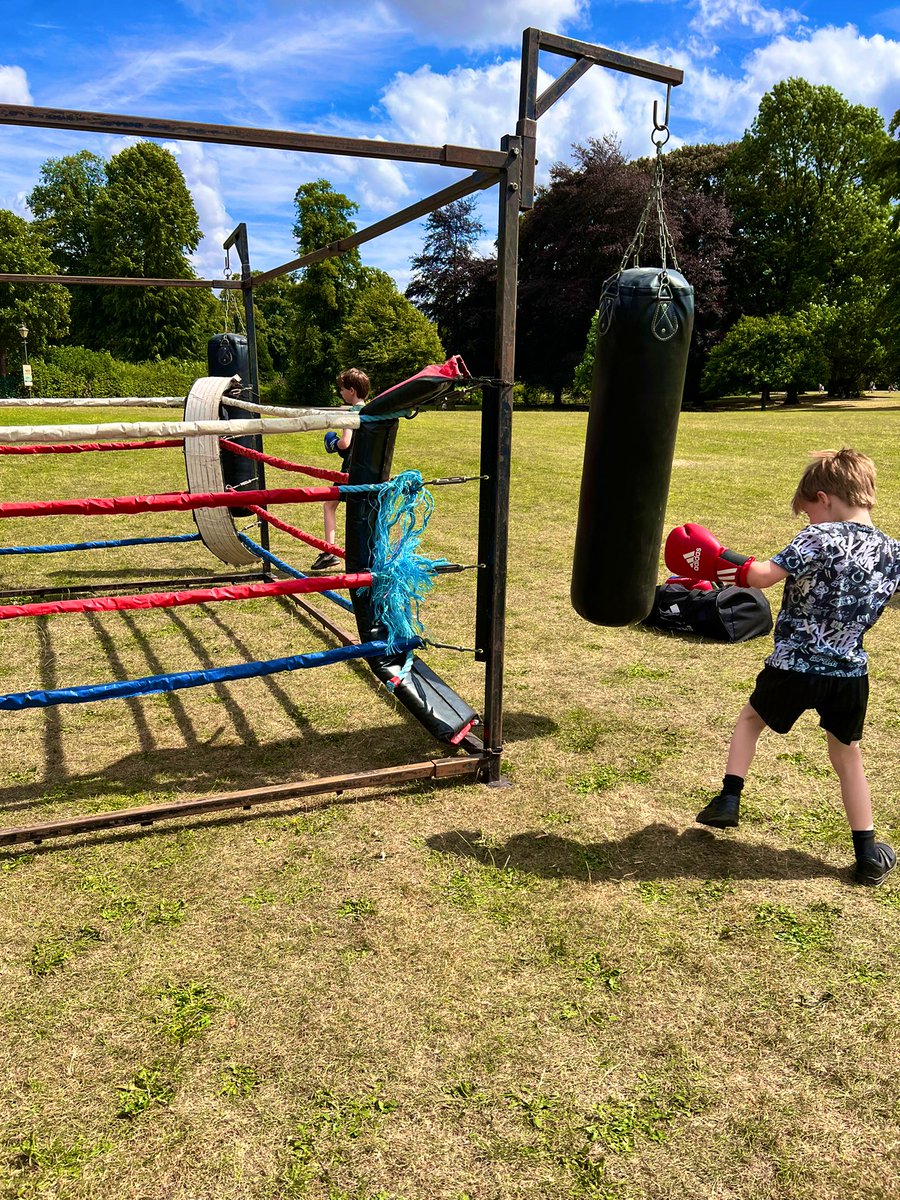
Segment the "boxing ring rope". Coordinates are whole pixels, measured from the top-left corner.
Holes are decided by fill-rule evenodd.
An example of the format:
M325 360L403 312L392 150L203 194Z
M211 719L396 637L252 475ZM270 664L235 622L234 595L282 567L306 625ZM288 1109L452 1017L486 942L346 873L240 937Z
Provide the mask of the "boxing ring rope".
M233 522L234 509L253 518L259 527L278 529L295 540L344 558L347 552L275 516L264 506L282 503L299 504L368 496L375 502L379 529L370 570L310 578L233 526L236 542L266 570L275 569L287 578L193 587L177 590L33 600L0 604L0 621L35 617L174 608L189 605L270 597L293 597L346 644L336 649L193 671L183 671L105 683L0 694L0 711L11 711L150 695L362 659L398 661L394 675L381 679L390 691L402 682L413 661L413 652L426 644L418 607L438 571L465 569L456 564L421 558L416 549L434 506L419 472L407 472L383 482L349 485L347 473L304 465L236 443L233 439L261 434L306 432L332 428L360 428L368 422L362 413L331 409L281 412L250 420L232 419L9 427L0 432L0 455L62 454L179 448L207 437L212 445L205 455L234 454L284 471L303 473L328 486L246 487L241 482L228 490L197 490L188 469L189 491L129 496L108 496L0 503L0 519L221 511ZM350 612L355 608L337 589L371 589L380 636L359 643L299 599L320 593ZM36 554L203 541L221 558L198 522L199 533L0 547L1 555ZM481 766L477 759L456 770L433 761L426 773L476 774ZM22 830L0 830L0 844L39 839ZM416 414L403 413L368 418L374 423ZM450 743L458 744L471 728L468 724ZM455 477L433 483L469 482L466 477ZM220 402L230 408L233 397L222 394ZM257 415L263 406L241 405ZM225 381L206 380L223 388Z

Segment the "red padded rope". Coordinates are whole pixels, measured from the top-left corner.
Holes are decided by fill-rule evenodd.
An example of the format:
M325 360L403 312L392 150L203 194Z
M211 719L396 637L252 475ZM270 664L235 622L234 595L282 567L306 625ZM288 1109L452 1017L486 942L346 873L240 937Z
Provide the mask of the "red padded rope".
M238 444L224 438L221 441L221 447L238 455L266 463L280 469L302 473L314 478L319 478L339 483L347 483L349 479L348 473L311 466L297 464Z
M323 592L340 588L362 588L372 586L372 575L368 571L340 575L284 580L267 583L201 588L186 591L125 596L109 596L0 606L0 620L30 616L177 607L194 604L303 593Z
M345 558L345 550L305 532L279 519L262 508L256 505L250 505L248 510L269 524L289 534L302 542L342 558Z
M203 508L246 507L251 504L320 502L340 499L341 493L338 487L308 487L220 493L175 493L158 495L28 502L9 502L0 504L0 518L57 515L105 515L111 513L130 513L191 510Z
M89 443L82 444L72 443L28 445L12 445L0 444L0 454L59 454L98 451L137 450L174 447L183 445L184 438L127 442Z

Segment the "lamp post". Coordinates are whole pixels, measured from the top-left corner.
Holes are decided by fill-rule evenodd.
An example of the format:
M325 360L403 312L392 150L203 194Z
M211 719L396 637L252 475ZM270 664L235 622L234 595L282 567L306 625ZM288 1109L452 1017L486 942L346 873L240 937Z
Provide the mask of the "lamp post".
M26 389L26 397L31 400L33 383L32 376L32 372L28 357L27 340L29 329L23 324L18 327L18 332L23 342L23 364L22 368L23 382Z

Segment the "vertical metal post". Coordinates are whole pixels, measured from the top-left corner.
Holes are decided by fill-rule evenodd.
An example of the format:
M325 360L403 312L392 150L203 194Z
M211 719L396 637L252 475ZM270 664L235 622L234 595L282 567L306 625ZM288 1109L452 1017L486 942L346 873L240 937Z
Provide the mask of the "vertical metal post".
M259 401L259 385L257 345L253 299L253 286L249 255L249 247L246 224L241 221L232 235L241 263L241 283L248 354L248 361L250 377L249 382L251 397L255 400ZM259 524L259 542L265 550L270 549L268 524L261 520ZM256 470L259 488L266 489L265 464L258 461ZM253 448L263 451L262 435L253 438ZM271 572L270 564L264 563L263 573L267 578Z
M481 482L479 510L479 580L476 601L476 635L477 657L485 663L484 744L488 759L488 782L500 782L500 759L503 743L502 710L509 505L518 259L518 225L521 190L521 139L508 135L501 140L501 147L509 155L507 166L501 171L499 183L498 257L494 371L497 382L485 389L482 416L481 457Z
M515 132L521 138L522 164L520 209L530 209L534 203L537 115L537 92L541 31L529 27L523 33L519 106L519 117Z

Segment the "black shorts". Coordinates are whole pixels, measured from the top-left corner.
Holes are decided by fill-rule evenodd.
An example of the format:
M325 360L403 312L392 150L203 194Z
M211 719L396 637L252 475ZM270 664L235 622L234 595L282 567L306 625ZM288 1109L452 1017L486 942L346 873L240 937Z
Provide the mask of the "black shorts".
M781 669L766 665L759 674L749 703L770 728L781 734L787 733L804 710L813 709L819 714L821 727L841 742L848 745L861 739L867 708L869 685L868 675L849 677L827 676Z

